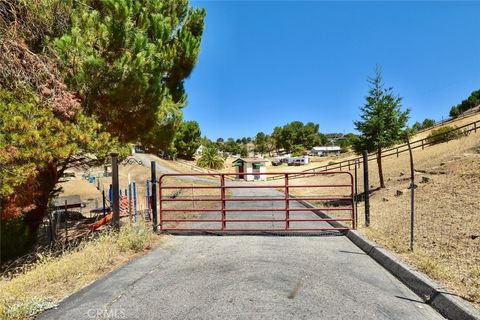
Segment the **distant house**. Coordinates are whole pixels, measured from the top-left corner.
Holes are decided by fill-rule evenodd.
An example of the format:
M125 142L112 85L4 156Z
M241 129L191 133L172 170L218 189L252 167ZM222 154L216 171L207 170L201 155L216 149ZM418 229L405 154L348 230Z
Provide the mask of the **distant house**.
M266 164L268 160L257 158L239 158L232 163L236 167L237 179L243 179L247 181L256 181L254 180L267 181L267 175L260 174L266 172ZM247 175L243 173L256 173Z
M339 146L319 146L317 147L313 147L310 151L310 155L315 156L325 156L331 154L340 154L341 150L341 147Z
M195 158L197 156L201 156L205 148L203 145L200 145L197 149L194 154Z

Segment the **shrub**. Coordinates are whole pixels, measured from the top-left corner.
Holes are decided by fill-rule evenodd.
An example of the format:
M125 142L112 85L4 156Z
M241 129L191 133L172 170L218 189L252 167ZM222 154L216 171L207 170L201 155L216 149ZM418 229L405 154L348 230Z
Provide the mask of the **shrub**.
M460 132L454 127L449 126L445 126L438 129L432 130L426 140L428 144L436 144L449 141L450 140L458 138L460 136Z
M139 252L147 248L153 241L153 234L148 226L145 223L139 222L135 224L131 223L123 225L118 236L117 244L122 252L126 251L131 250L135 252Z

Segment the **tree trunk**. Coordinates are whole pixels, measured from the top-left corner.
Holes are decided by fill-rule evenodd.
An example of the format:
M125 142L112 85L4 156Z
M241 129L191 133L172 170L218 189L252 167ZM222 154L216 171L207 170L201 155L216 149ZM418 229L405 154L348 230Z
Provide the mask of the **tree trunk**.
M379 174L380 188L385 188L385 185L383 176L382 161L382 152L381 148L378 148L377 153L377 161Z
M30 178L23 184L18 187L13 195L5 198L5 202L2 207L2 224L11 221L10 225L18 229L21 234L2 232L1 236L2 250L1 260L14 258L23 255L30 247L36 243L37 237L37 232L47 211L49 201L54 192L59 176L56 164L52 162L40 169L38 175Z

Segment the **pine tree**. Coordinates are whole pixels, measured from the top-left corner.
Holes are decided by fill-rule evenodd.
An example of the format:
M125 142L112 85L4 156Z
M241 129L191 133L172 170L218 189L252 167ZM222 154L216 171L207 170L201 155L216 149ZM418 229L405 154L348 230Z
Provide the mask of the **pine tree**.
M182 119L181 108L186 105L186 95L183 82L190 74L197 61L204 24L205 10L190 7L188 0L81 0L76 3L71 19L72 26L68 33L53 40L51 48L56 54L68 86L79 93L87 113L96 116L109 132L118 137L123 142L141 142L144 147L155 150L168 148Z
M402 98L393 93L393 88L385 88L382 78L381 69L377 66L374 77L368 77L369 89L369 95L364 99L366 100L364 106L360 108L361 112L361 120L354 122L355 127L361 134L355 142L354 149L359 153L366 149L369 152L376 151L380 183L380 188L385 188L382 165L382 148L387 148L392 146L401 139L405 131L409 117L409 110L403 111L401 109Z
M180 157L192 159L195 153L201 144L201 131L198 122L194 121L186 121L182 122L177 132L176 132L173 144L175 149Z

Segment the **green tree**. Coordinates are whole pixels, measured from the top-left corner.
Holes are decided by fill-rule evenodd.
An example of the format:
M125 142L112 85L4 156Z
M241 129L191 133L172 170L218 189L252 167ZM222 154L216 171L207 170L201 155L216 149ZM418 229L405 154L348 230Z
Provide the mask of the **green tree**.
M249 154L248 149L246 145L242 145L240 148L240 152L239 152L241 157L248 157Z
M210 144L204 149L202 154L198 160L197 159L197 164L198 166L212 169L221 169L224 167L224 163L225 161L223 157L219 155L218 149L216 148L214 144Z
M295 145L294 147L293 145L292 152L292 156L296 157L301 156L302 156L305 149L303 145Z
M459 116L461 113L460 108L459 110L458 106L453 106L450 110L449 115L451 118L455 118Z
M412 130L415 132L416 132L433 127L435 124L435 120L431 119L425 118L422 123L418 122L418 121L413 124L412 126Z
M226 143L224 145L224 151L229 153L232 154L239 154L240 152L240 147L233 138L228 138Z
M2 183L0 187L1 231L1 259L7 259L21 254L36 241L36 234L46 212L48 201L61 190L55 186L65 170L74 166L89 166L103 163L109 151L116 149L122 151L122 155L128 152L126 148L122 148L106 133L102 132L102 126L81 112L68 119L62 119L55 115L49 105L42 105L39 99L32 90L11 91L0 90L0 159L0 179ZM14 236L9 228L14 228L18 234Z
M224 145L225 143L223 138L218 138L215 143L217 148L221 151L225 151L224 149Z
M271 136L274 142L274 147L278 154L279 151L282 147L282 137L281 139L282 132L282 128L280 127L275 127L273 131Z
M413 132L417 132L422 130L423 128L422 124L420 122L416 121L412 126L412 128Z
M369 89L369 95L364 99L366 100L364 106L360 108L361 112L361 120L354 122L355 127L361 134L355 144L354 147L357 152L364 150L371 152L376 151L380 183L381 188L385 188L382 166L382 148L387 148L392 146L401 139L406 129L407 122L409 117L409 110L403 111L401 109L402 98L394 94L392 88L385 88L382 77L380 68L377 66L374 77L368 77Z
M427 118L426 117L422 123L422 128L425 129L432 127L435 125L435 120Z
M146 148L167 149L181 120L181 109L187 100L182 83L196 63L203 28L204 10L191 8L186 0L50 0L28 1L7 0L0 2L0 75L2 127L1 135L2 179L1 195L2 218L10 216L14 220L15 229L33 239L51 198L59 191L57 183L64 170L72 166L90 165L102 162L108 151L117 150L125 157L127 150L105 132L111 132L123 142L141 142ZM25 223L32 232L22 232ZM22 216L16 216L14 212L21 212Z
M106 128L123 142L135 142L139 140L147 149L164 150L169 146L180 123L182 114L181 109L186 103L186 94L184 88L184 79L188 77L196 63L200 48L201 37L203 33L205 10L192 8L187 0L80 0L76 2L71 18L71 29L64 35L53 40L51 47L57 57L68 86L78 92L87 113L96 116Z
M477 106L480 105L480 90L477 90L472 92L468 98L464 100L459 104L455 106L452 107L450 111L450 117L454 118L458 116L464 112Z
M254 143L255 145L255 152L257 152L261 154L265 154L268 150L268 137L265 133L261 132L259 132L255 137Z
M199 125L196 121L186 121L182 122L178 130L175 135L173 143L178 155L183 158L192 159L194 154L201 144L201 131Z
M272 136L275 141L276 150L283 148L287 152L292 152L295 145L299 145L306 149L310 149L315 146L326 144L328 140L325 135L321 134L319 131L319 125L312 122L305 124L299 121L294 121L281 127L275 127Z

